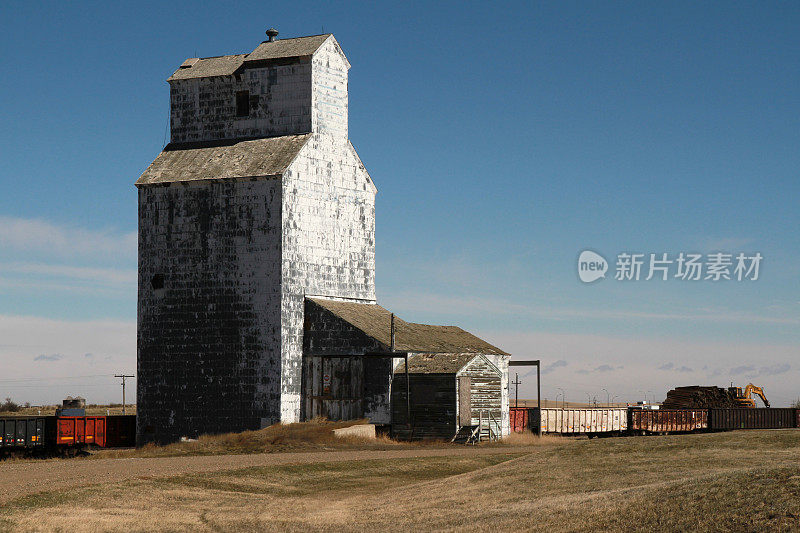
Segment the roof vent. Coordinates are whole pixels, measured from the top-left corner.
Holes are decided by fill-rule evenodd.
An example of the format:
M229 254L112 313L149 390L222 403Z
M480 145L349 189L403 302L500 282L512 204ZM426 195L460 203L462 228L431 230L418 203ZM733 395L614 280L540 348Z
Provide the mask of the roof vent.
M268 41L266 42L273 42L278 35L279 33L276 29L272 28L271 28L266 31L267 38L268 36Z
M198 58L188 58L181 64L179 68L182 69L190 68L196 64L200 59Z

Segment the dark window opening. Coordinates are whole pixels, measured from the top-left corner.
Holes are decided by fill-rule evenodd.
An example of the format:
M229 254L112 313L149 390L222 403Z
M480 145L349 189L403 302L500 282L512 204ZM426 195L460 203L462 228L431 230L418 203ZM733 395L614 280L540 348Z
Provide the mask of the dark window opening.
M244 117L249 116L250 108L250 98L249 91L236 91L236 116L240 117Z
M164 276L161 274L155 274L151 279L151 285L153 289L154 290L160 290L164 288Z

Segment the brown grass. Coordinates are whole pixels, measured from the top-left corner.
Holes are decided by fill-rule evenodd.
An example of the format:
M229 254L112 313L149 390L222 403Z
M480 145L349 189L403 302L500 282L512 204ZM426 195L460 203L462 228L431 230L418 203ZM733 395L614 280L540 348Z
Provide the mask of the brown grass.
M800 531L800 431L787 430L696 435L583 440L549 439L548 446L532 446L530 454L512 456L498 447L495 455L298 464L135 481L30 497L9 503L0 513L0 527L13 530L72 531L106 530L145 531L282 530L286 531L406 529L425 530L486 530L509 529L568 531L624 530L639 531Z
M399 449L423 445L432 446L442 445L437 443L415 444L397 442L385 437L374 439L367 439L355 437L337 437L334 433L335 429L366 423L366 420L339 422L331 422L324 419L315 419L309 422L286 424L276 424L260 430L216 435L202 435L196 441L182 442L161 446L150 444L135 450L108 450L95 454L97 458L120 457L159 457L201 455L269 453L336 450L380 450Z
M544 434L541 438L528 431L517 433L512 433L497 443L487 443L482 446L537 446L563 444L567 441L576 439Z

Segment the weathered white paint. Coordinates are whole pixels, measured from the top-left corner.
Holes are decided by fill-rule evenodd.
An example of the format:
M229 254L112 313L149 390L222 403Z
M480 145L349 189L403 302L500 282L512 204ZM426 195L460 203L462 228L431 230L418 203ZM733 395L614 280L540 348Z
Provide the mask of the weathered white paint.
M139 436L145 440L173 440L180 435L259 428L278 421L293 422L300 420L304 311L304 296L309 295L366 302L375 302L375 186L348 138L348 62L332 35L311 56L248 69L233 75L170 81L171 143L244 139L313 132L281 177L254 176L247 179L210 179L203 181L139 187L139 297L138 365ZM502 434L508 434L508 356L486 356L502 372ZM251 113L246 117L236 117L236 91L250 91ZM150 283L155 275L163 275L166 287L154 290ZM156 432L148 438L146 427Z
M297 58L294 63L247 69L238 75L171 81L172 142L205 141L315 132L280 178L255 177L251 180L214 180L143 187L139 189L140 262L139 283L139 391L140 436L146 427L154 431L156 440L168 440L184 434L257 428L279 421L298 422L300 413L304 295L311 294L375 302L374 269L375 187L347 137L347 84L349 64L332 36L309 59ZM248 90L258 101L248 118L236 117L236 91ZM153 290L150 282L157 273L165 277L165 289ZM178 416L166 416L174 408Z
M310 58L296 58L289 64L276 64L255 68L248 68L237 74L202 78L170 80L170 101L171 141L175 143L272 136L317 132L343 139L348 138L348 74L349 64L334 37L330 36ZM245 117L236 117L236 95L237 91L248 91L250 95L250 114Z
M623 408L597 409L565 409L543 408L540 412L540 420L542 432L549 433L574 434L620 432L627 430L628 424L627 409Z

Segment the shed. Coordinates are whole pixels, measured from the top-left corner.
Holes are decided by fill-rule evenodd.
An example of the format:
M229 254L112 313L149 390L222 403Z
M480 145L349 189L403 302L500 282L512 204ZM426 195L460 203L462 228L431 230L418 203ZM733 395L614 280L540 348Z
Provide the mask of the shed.
M477 426L481 408L486 421L490 412L499 425L498 435L508 433L507 373L509 354L459 327L421 324L404 321L377 304L305 297L301 411L304 420L320 417L336 420L367 418L374 424L396 427L403 425L395 434L409 438L452 438L457 428L456 416L461 412L470 418L458 427ZM409 431L405 395L405 357L409 357L411 400L419 414L411 418L412 424L423 423L423 412L435 417L424 429ZM461 396L466 399L471 398L460 412L455 403L459 399L456 375L473 380L469 386L463 385L462 390L474 389L474 393L464 392ZM436 393L413 392L418 386ZM439 391L435 384L437 380L448 385ZM393 413L392 403L400 402ZM392 320L395 334L392 339Z
M406 379L405 362L401 362L395 369L392 387L392 435L400 440L468 438L478 426L481 438L502 435L502 400L503 394L502 373L484 354L466 353L419 353L408 357L408 385Z

